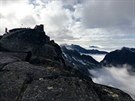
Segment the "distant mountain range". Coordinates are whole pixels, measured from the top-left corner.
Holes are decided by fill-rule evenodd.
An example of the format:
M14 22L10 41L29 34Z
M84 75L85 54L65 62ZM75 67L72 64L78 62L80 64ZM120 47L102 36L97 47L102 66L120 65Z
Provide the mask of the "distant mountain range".
M89 46L89 48L99 48L101 47L95 46Z
M123 47L122 49L113 51L108 53L104 51L94 50L88 50L78 45L73 45L73 44L71 45L65 45L61 46L61 48L65 57L68 61L71 61L69 62L75 66L73 67L80 67L78 68L82 67L84 69L91 69L96 67L101 68L103 66L110 66L125 65L123 64L129 65L133 67L135 67L135 48L131 48ZM96 61L93 57L90 56L90 54L104 54L102 53L106 54L102 61L100 62ZM89 54L89 55L86 54L90 53Z
M70 65L84 74L89 75L91 74L89 72L88 69L99 68L101 67L99 61L98 63L95 59L88 55L80 54L81 53L77 51L66 46L61 46L62 51L64 55L65 60L66 60L69 62L66 64Z
M79 52L79 53L92 54L107 54L109 52L104 51L100 51L96 49L86 49L78 45L72 44L70 45L63 45L68 49L75 50ZM94 47L96 46L91 46Z

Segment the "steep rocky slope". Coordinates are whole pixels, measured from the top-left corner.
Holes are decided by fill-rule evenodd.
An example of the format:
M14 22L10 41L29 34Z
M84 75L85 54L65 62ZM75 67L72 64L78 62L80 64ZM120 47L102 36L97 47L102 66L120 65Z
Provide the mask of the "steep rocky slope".
M81 72L82 73L86 75L90 75L89 70L89 69L100 68L101 68L100 63L98 62L90 56L82 54L81 54L77 51L73 49L69 49L71 48L65 46L61 46L62 51L64 56L64 58L67 63L67 65L69 65L74 68Z
M76 69L69 65L67 67L67 60L64 60L61 49L55 42L50 40L48 36L45 33L43 29L43 25L39 25L41 26L37 26L33 29L19 28L10 30L9 32L2 36L1 40L0 41L0 101L133 101L131 97L127 94L120 90L113 88L93 83L93 82L90 77L84 74L80 71Z

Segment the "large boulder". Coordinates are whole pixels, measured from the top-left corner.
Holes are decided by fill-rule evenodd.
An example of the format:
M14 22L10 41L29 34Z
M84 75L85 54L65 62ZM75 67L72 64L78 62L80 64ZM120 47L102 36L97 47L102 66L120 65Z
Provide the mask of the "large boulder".
M33 51L34 55L38 56L38 57L42 56L40 57L45 57L51 59L55 59L53 58L57 57L57 54L53 46L52 46L48 44L45 44L40 47L34 50Z
M15 63L10 63L3 67L1 71L0 72L0 101L55 101L83 101L133 101L130 96L123 92L119 90L109 87L101 85L98 85L94 83L89 79L84 79L82 75L79 76L74 74L69 71L64 70L64 68L48 67L36 66L32 65L27 62L13 62Z
M93 87L99 97L100 100L103 101L133 101L129 95L128 95L124 92L120 91L120 90L115 88L115 89L111 87L105 86L104 84L104 86L99 84L95 84Z
M0 52L0 57L15 57L23 61L26 61L28 57L29 53L25 52L27 53L17 52Z
M42 67L37 66L39 67L37 67L29 64L30 63L24 62L13 62L15 63L10 63L3 67L0 73L0 101L14 101L18 100L24 90L26 89L28 83L29 84L34 79L38 79L43 76L45 72L43 71L46 70Z
M0 70L6 65L10 63L17 62L17 61L21 61L22 60L12 55L3 53L4 52L0 52ZM7 53L7 52L6 51L6 53Z

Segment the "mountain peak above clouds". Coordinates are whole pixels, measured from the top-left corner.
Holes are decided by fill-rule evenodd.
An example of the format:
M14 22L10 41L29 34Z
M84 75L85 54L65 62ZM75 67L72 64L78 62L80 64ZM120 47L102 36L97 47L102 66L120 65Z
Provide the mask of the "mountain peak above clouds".
M65 47L67 47L69 49L75 50L81 53L88 54L107 54L109 52L104 51L100 51L96 49L86 49L82 47L79 45L72 44L70 45L65 45Z
M115 65L113 66L128 64L126 65L131 65L129 66L135 67L135 48L132 48L124 47L119 50L116 50L111 52L107 54L103 60L101 61L102 65L106 66L109 65Z

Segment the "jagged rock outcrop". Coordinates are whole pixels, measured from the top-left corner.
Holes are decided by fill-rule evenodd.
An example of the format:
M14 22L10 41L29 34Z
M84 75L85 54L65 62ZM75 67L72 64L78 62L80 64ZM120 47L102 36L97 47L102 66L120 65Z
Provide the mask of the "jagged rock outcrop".
M111 52L107 54L103 60L101 61L102 65L107 66L113 65L114 66L126 64L131 65L133 67L135 67L135 49L133 48L128 48L124 47L120 50L116 50Z
M58 44L57 44L53 41L45 41L45 36L46 38L45 32L43 35L43 31L37 31L38 28L32 29L21 29L23 28L19 29L10 30L7 35L5 35L1 38L0 43L0 79L0 101L133 101L131 97L127 94L120 90L114 88L93 83L92 79L88 76L87 76L78 70L66 65L66 61L63 58L61 49Z
M53 60L54 60L58 57L61 57L62 54L61 50L59 53L58 51L60 50L58 46L55 42L50 40L50 39L45 33L43 27L43 25L37 25L34 29L28 28L17 28L10 30L9 31L7 34L4 34L0 41L0 51L14 52L27 53L31 54L31 56L33 56L37 58L43 57L41 58L47 58Z
M19 29L18 29L14 31L14 30L3 36L0 41L1 49L4 49L8 51L12 51L25 52L32 51L36 48L40 47L46 43L50 41L49 39L48 41L48 36L45 35L45 32L42 31L42 32L35 29L25 28L21 28Z

